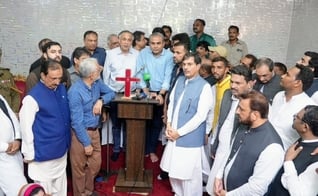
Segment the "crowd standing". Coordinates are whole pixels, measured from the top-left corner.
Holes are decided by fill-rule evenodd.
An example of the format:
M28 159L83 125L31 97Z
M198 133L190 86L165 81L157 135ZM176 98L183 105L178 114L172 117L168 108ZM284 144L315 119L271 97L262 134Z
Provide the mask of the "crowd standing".
M106 49L98 43L98 33L90 29L83 33L83 45L75 48L70 58L62 54L62 45L46 37L37 43L42 55L30 67L26 82L26 94L20 107L19 91L15 86L12 75L8 69L0 68L0 115L2 126L0 141L0 195L41 195L67 196L67 164L72 170L73 196L97 195L94 189L94 182L101 168L101 159L106 154L101 154L100 130L106 120L112 121L113 151L109 158L116 163L120 154L125 152L125 121L117 117L117 104L113 101L116 95L124 96L124 83L116 80L117 77L124 77L126 69L131 69L131 76L139 78L139 82L132 83L130 91L133 93L143 93L147 99L155 99L159 103L153 106L153 119L146 121L145 156L154 163L160 161L161 174L156 178L169 181L176 196L195 196L205 194L220 196L225 195L318 195L318 53L311 51L304 51L304 55L295 64L288 66L280 62L276 62L269 57L256 57L248 48L247 43L240 39L239 27L234 25L228 26L228 37L218 45L212 36L203 31L207 23L202 19L195 19L193 23L193 36L186 33L174 33L169 24L154 28L148 39L145 32L124 30L117 34L113 33L108 36ZM166 145L161 159L157 152L159 138ZM108 120L104 109L106 105L110 106ZM27 165L24 172L23 163Z

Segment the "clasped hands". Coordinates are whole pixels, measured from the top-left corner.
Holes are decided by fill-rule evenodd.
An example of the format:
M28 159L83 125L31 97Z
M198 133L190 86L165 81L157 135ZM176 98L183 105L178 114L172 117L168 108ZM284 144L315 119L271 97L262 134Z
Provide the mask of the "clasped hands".
M6 153L10 155L14 155L15 153L19 151L21 144L22 143L18 140L14 140L13 142L8 143L8 147L6 151Z
M173 129L170 125L170 123L167 123L167 128L166 126L165 134L167 139L173 141L177 140L180 136L176 129Z

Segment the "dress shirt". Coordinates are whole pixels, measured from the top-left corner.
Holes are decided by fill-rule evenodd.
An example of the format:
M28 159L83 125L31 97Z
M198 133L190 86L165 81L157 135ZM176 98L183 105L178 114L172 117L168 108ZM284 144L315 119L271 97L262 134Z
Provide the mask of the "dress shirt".
M136 63L139 52L139 51L136 50L132 48L131 47L128 53L123 53L119 47L113 49L108 51L107 54L108 55L104 66L103 77L104 82L113 90L116 92L124 92L124 88L123 88L125 85L124 81L116 81L116 77L125 77L125 70L130 68L131 72L131 77L135 77ZM134 85L130 85L132 86L131 90L134 90Z
M160 91L161 89L168 90L169 90L171 77L171 73L174 65L173 60L173 55L169 49L163 49L163 51L158 56L154 56L150 48L151 47L145 47L139 54L137 61L136 69L137 77L141 79L139 84L141 88L146 88L147 86L146 82L143 79L143 74L147 73L150 74L149 89L151 91Z
M99 98L102 98L105 104L110 102L115 96L115 93L99 79L93 83L91 87L89 87L81 80L72 85L68 92L69 103L70 107L71 115L71 124L79 140L83 145L85 147L91 144L90 137L89 137L86 129L89 127L98 127L100 115L94 115L92 111L94 105Z
M91 56L92 58L96 58L99 64L99 65L104 66L106 57L106 52L104 48L98 47L97 47Z
M71 84L73 84L77 81L80 80L80 75L75 69L73 65L70 69L69 67L69 70L68 70L70 74Z

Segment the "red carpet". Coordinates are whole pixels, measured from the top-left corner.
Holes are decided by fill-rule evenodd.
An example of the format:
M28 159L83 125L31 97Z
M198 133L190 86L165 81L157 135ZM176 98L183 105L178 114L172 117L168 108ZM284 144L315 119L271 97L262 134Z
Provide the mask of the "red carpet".
M120 168L124 168L125 162L125 154L121 153L119 158L116 162L110 161L110 174L112 175L107 175L105 180L101 182L95 182L95 191L101 196L126 196L128 195L133 196L137 196L141 194L128 193L126 192L112 192L117 178L117 173ZM157 163L152 163L149 157L145 157L145 169L151 169L153 172L153 189L149 196L173 196L173 193L171 191L171 187L168 180L157 180L157 176L159 175L160 171L159 165L161 161L155 162ZM102 170L106 171L107 165L106 159L107 145L103 145L102 148ZM163 147L159 144L157 152L157 155L161 157L163 151ZM69 179L68 196L72 196L71 178ZM110 155L112 150L110 145Z

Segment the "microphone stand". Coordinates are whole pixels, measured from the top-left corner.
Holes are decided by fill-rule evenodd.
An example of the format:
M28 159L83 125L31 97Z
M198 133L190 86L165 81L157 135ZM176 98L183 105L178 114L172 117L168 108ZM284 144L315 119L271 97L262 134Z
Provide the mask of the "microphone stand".
M110 129L110 125L109 120L110 122L109 112L110 106L108 105L104 105L103 107L103 111L107 112L106 113L107 118L105 124L106 122L106 129L107 135L106 140L107 144L106 149L106 170L102 171L103 175L102 174L103 180L104 181L108 181L108 180L113 174L117 174L117 172L115 171L111 171L110 168L110 154L109 139Z
M145 69L145 65L143 66L131 77L135 78L139 73ZM117 93L120 92L125 88L125 83L118 91Z

